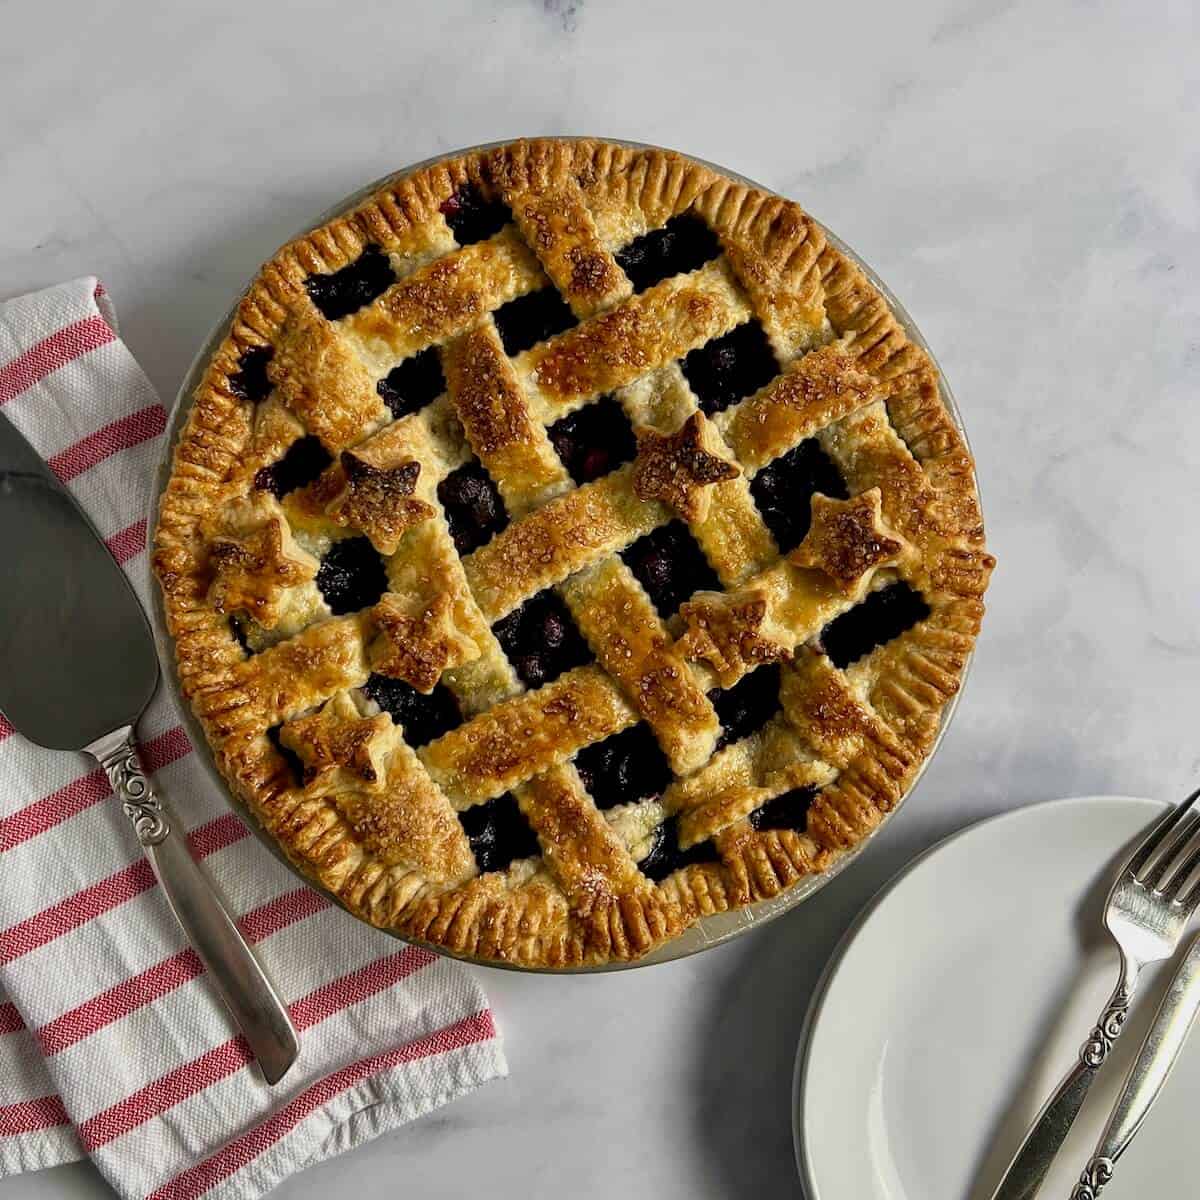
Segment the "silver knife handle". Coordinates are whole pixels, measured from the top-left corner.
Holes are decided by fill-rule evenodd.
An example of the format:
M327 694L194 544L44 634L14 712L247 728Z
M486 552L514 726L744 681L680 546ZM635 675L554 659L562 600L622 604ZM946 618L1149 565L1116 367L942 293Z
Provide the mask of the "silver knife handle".
M1137 969L1129 963L1123 973L1123 977L1080 1052L1078 1058L1036 1118L991 1200L1033 1200L1078 1115L1092 1083L1123 1029L1137 983Z
M1095 1200L1113 1176L1115 1165L1143 1124L1150 1109L1160 1093L1182 1049L1200 1006L1200 940L1199 936L1192 943L1174 975L1136 1059L1128 1072L1124 1085L1091 1160L1071 1193L1072 1200Z
M192 856L184 832L155 793L142 768L131 728L126 726L89 745L88 751L100 762L131 823L175 915L225 1005L249 1045L268 1083L275 1084L294 1062L299 1050L298 1037L283 1003L224 906L215 889Z

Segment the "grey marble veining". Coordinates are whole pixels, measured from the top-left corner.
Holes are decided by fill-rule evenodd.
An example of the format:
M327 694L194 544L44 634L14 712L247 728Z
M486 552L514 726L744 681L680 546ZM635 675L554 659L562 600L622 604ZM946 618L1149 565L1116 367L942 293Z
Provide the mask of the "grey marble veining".
M198 344L260 260L339 196L396 166L465 145L525 133L586 132L659 142L723 163L802 201L869 260L911 308L955 387L977 455L991 540L999 561L974 670L952 732L910 804L854 868L790 917L740 942L675 965L590 980L486 975L508 1038L512 1078L281 1188L287 1200L315 1200L353 1183L358 1196L750 1197L798 1192L790 1147L789 1086L796 1039L813 983L835 942L871 892L923 847L976 818L1039 799L1094 791L1179 796L1200 768L1196 699L1200 678L1200 558L1194 552L1200 454L1200 286L1197 11L1190 3L1048 3L1041 0L915 0L902 4L545 2L295 3L195 0L186 5L61 6L14 0L0 6L0 284L7 295L89 271L101 275L119 307L126 339L168 400ZM6 1200L108 1194L86 1166L3 1184Z

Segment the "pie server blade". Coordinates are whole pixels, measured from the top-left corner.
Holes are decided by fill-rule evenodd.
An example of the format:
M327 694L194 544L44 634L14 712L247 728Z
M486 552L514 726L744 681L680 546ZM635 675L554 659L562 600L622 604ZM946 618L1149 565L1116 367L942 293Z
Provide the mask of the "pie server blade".
M95 757L104 768L182 928L207 969L209 977L253 1051L269 1083L279 1080L298 1056L299 1040L282 1002L189 849L184 828L148 782L139 760L133 728L156 690L159 672L151 630L133 589L86 516L14 425L0 412L0 556L4 581L0 589L0 709L17 730L31 741L50 749L83 751Z
M6 583L0 591L0 709L27 738L45 747L78 751L120 726L134 724L149 701L157 685L158 667L151 631L133 589L91 524L25 439L0 413L0 555Z

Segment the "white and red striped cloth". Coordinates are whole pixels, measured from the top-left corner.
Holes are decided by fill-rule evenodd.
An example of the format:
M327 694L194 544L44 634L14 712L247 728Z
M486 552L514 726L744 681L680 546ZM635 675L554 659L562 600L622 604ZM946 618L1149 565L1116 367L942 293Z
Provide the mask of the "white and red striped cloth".
M213 874L285 998L302 1037L301 1058L277 1088L264 1085L168 910L103 774L81 756L35 748L0 720L0 1176L89 1157L123 1198L256 1197L307 1164L340 1153L507 1072L487 998L465 968L366 928L303 885L267 854L201 768L162 688L139 727L146 763L189 826L192 846ZM146 516L153 470L161 452L167 416L146 377L117 335L112 306L100 285L89 277L0 304L0 405L84 506L147 603Z

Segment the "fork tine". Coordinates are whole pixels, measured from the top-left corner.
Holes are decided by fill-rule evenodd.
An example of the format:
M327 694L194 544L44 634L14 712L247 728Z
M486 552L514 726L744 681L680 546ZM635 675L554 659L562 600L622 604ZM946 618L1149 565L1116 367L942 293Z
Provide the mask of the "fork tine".
M1193 914L1200 905L1200 854L1196 860L1189 865L1190 869L1181 876L1183 882L1178 891L1177 902Z
M1200 827L1200 820L1190 815L1177 825L1169 837L1138 878L1140 884L1157 892L1161 890L1170 869L1179 862L1192 838Z
M1163 872L1156 889L1165 899L1172 901L1178 897L1183 886L1189 879L1192 871L1200 862L1200 827L1197 828L1178 852L1174 854L1168 866Z
M1135 851L1130 860L1127 869L1140 882L1146 882L1144 874L1146 866L1182 822L1188 818L1196 801L1200 796L1199 788L1185 800L1165 814L1147 836L1139 848Z

